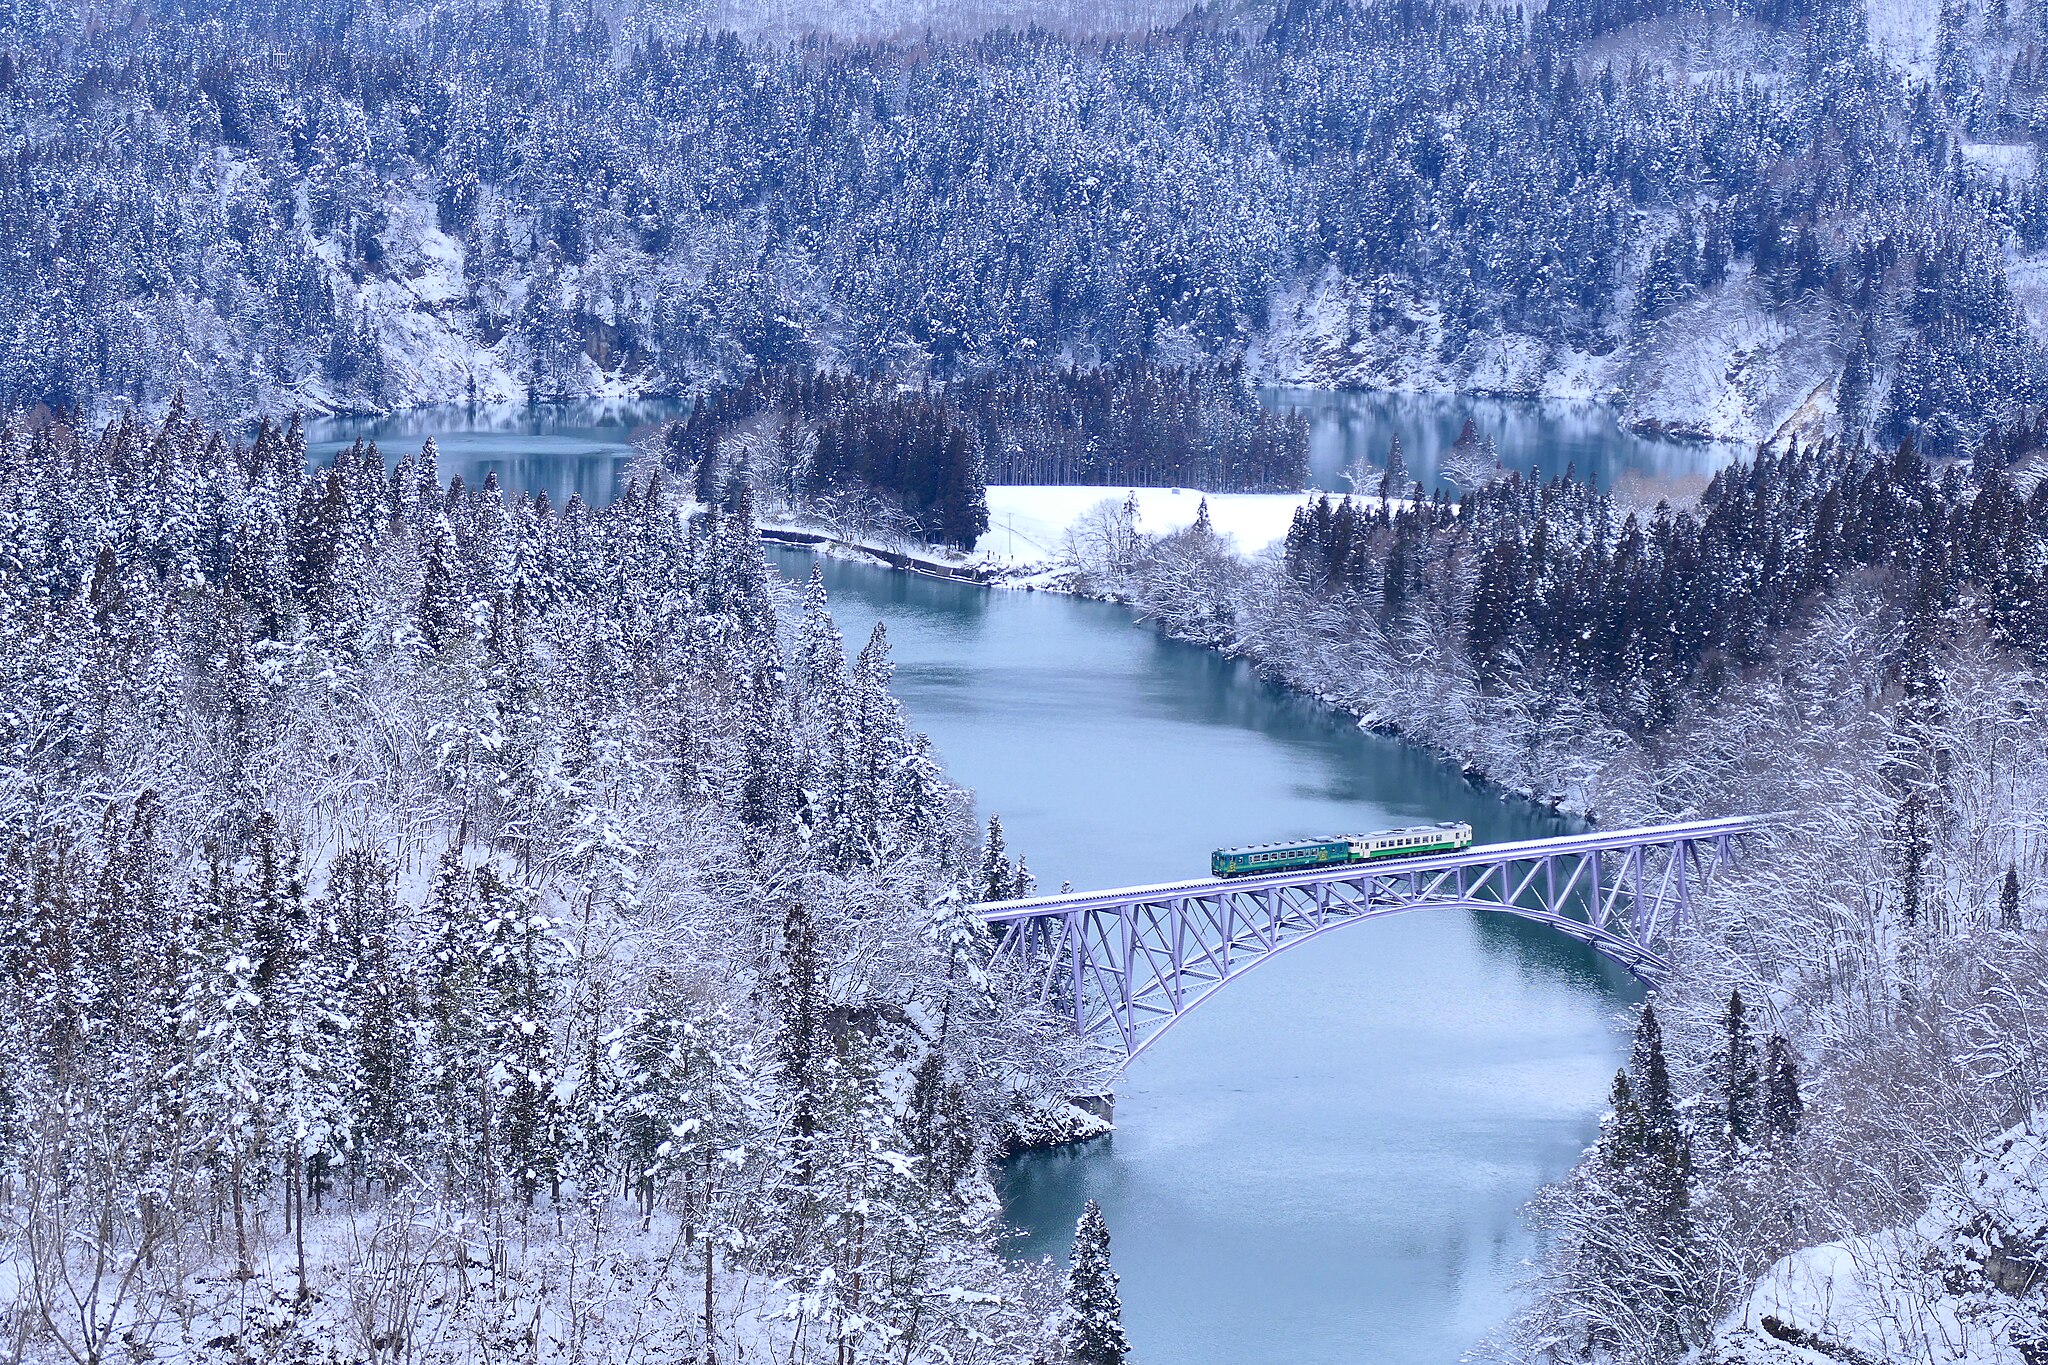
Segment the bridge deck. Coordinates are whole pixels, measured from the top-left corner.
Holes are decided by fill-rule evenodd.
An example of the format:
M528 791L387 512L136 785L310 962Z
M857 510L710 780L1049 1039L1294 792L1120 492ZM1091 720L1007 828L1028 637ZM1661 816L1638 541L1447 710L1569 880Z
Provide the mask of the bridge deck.
M1343 864L1334 866L1223 879L1206 877L1183 881L984 903L980 907L986 922L998 924L1075 910L1104 909L1211 893L1220 888L1247 891L1353 880L1374 871L1422 872L1524 857L1562 857L1581 852L1611 852L1637 846L1667 843L1676 838L1706 838L1750 832L1790 814L1781 812L1763 815L1732 817L1613 831L1595 830L1556 838L1478 845L1453 853Z

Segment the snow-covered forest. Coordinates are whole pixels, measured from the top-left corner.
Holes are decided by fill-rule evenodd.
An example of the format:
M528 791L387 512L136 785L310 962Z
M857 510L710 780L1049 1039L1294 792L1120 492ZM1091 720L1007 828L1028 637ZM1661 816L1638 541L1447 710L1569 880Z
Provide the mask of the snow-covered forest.
M1855 0L1713 6L1561 0L1543 9L1290 0L1271 11L1228 9L1140 39L1022 32L856 44L713 37L567 5L379 6L212 1L143 10L52 2L8 6L0 59L2 403L66 408L121 396L161 403L180 386L209 414L634 391L683 392L787 363L923 379L1036 363L1243 361L1264 379L1619 395L1648 426L1755 439L1781 428L1863 427L1948 448L2043 393L2042 355L2023 313L2048 223L2041 192L2007 152L2039 133L2042 9L1995 0L1948 5L1926 72L1875 40Z
M1709 898L1637 1034L1596 1146L1536 1208L1548 1235L1530 1306L1495 1345L1515 1361L2039 1364L2048 1343L2048 743L2047 189L2048 1L1310 0L971 5L778 3L0 0L0 1362L620 1361L1120 1365L1127 1352L1105 1219L1088 1204L1067 1275L1002 1257L995 1158L1104 1127L1072 1102L1100 1080L1060 1021L1011 993L970 905L1033 887L893 700L888 633L842 641L821 584L790 590L761 560L754 509L967 549L989 530L988 483L1102 485L1103 503L1066 529L1078 585L1467 764L1476 776L1610 824L1740 809L1794 812ZM1499 470L1475 432L1441 462L1462 495L1412 484L1398 450L1246 559L1202 509L1172 534L1146 534L1129 483L1290 492L1306 482L1307 432L1257 403L1260 382L1607 398L1639 430L1746 440L1757 450L1680 507ZM693 400L606 508L441 480L434 453L354 447L312 471L298 413L650 393Z
M0 432L0 824L0 1357L10 1360L1020 1360L1057 1347L1059 1286L998 1257L989 1161L1008 1144L1094 1131L1065 1100L1085 1084L1062 1026L1006 998L969 903L1009 862L987 864L968 809L891 699L887 634L843 646L817 584L794 596L762 562L743 483L711 506L676 501L651 482L602 511L438 480L432 444L390 471L373 446L310 475L298 427L264 424L246 446L173 410L164 421Z
M1076 548L1087 587L1131 600L1169 631L1251 656L1276 675L1455 756L1491 779L1620 825L1731 810L1792 812L1768 849L1716 883L1640 1031L1597 1148L1537 1209L1552 1238L1536 1301L1501 1351L1509 1359L2018 1362L2035 1359L2048 1332L2048 1212L2037 1167L2047 1015L2048 752L2039 716L2048 646L2048 486L2031 427L1983 442L1973 463L1930 464L1913 450L1822 444L1731 466L1691 508L1629 508L1579 482L1502 476L1461 498L1367 496L1304 507L1284 547L1248 563L1204 527L1153 538L1119 524L1113 500Z

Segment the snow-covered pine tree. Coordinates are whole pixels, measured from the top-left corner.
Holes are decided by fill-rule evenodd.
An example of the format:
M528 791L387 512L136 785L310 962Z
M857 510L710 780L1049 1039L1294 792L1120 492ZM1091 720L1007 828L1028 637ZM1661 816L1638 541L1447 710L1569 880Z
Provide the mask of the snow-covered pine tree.
M1378 493L1382 502L1406 496L1411 480L1400 436L1396 432L1391 439L1383 474L1379 484Z
M781 1108L785 1118L798 1185L808 1185L813 1158L812 1145L823 1117L821 1068L827 1049L827 1032L823 1016L824 986L820 973L816 932L807 904L794 895L788 900L782 932L780 986L777 996L780 1023L777 1041L777 1067Z
M1746 1144L1754 1134L1760 1110L1760 1080L1753 1038L1745 1006L1738 988L1732 991L1722 1021L1723 1038L1716 1058L1720 1106L1719 1117L1723 1141L1732 1148Z
M1773 1034L1767 1044L1764 1064L1765 1086L1763 1101L1763 1119L1766 1130L1774 1142L1785 1142L1797 1135L1804 1112L1796 1055L1784 1035Z
M1007 856L1003 829L999 815L990 814L984 845L980 876L980 899L991 902L1006 900L1015 895L1015 870Z
M1099 1205L1092 1199L1087 1202L1077 1224L1067 1277L1066 1304L1060 1331L1060 1341L1070 1365L1122 1365L1130 1353L1130 1346L1122 1325L1118 1277L1111 1263L1109 1230Z
M558 1088L562 1071L554 1040L555 1001L565 952L552 919L535 912L525 891L509 884L486 864L474 871L482 934L481 945L489 1013L486 1067L491 1102L486 1142L529 1206L543 1187L552 1190L559 1179L562 1147Z
M864 861L871 863L883 851L883 814L890 803L892 779L902 759L901 738L904 731L899 708L889 688L894 672L886 623L877 620L853 667L849 699L851 715L851 783L853 830L857 849Z

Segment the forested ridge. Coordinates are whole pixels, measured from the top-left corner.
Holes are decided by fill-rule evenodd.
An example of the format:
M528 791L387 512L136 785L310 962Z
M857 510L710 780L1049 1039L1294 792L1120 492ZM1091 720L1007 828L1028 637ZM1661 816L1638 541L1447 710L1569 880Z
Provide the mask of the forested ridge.
M395 463L360 444L310 475L299 426L264 424L246 446L174 409L164 422L0 430L0 1151L8 1278L0 1335L8 1359L346 1360L735 1358L1015 1360L1058 1348L1057 1300L1035 1270L1002 1261L987 1163L1009 1143L1073 1131L1071 1042L1057 1023L1006 997L970 904L988 877L969 810L891 699L888 639L880 627L849 660L816 580L797 598L762 561L743 483L702 507L643 482L602 510L439 480L432 445Z
M2041 358L2006 279L2008 253L2039 250L2046 219L2033 181L1978 173L1958 153L1965 141L2035 136L2040 11L1957 7L1934 80L1904 79L1865 38L1862 7L1835 0L1737 9L1560 3L1533 17L1517 9L1289 0L1269 15L1189 22L1142 38L1070 40L1040 30L906 44L749 44L729 35L664 36L576 10L505 4L390 11L227 2L137 12L15 6L0 39L0 239L9 245L0 403L65 407L123 396L161 404L181 383L212 412L638 390L689 392L785 364L942 379L1023 364L1256 359L1292 343L1271 333L1275 302L1334 279L1372 337L1424 339L1418 359L1470 384L1517 346L1594 360L1713 325L1687 301L1719 298L1759 325L1796 328L1845 423L1951 450L2041 393ZM1705 25L1705 68L1677 68L1612 43L1616 27L1643 21Z
M1747 688L1756 670L1775 661L1784 639L1810 622L1843 580L1864 575L1887 586L1887 607L1924 636L1967 601L1998 643L2048 660L2048 484L2015 484L1993 462L1977 479L1953 462L1937 472L1908 443L1890 452L1827 444L1759 455L1717 474L1692 510L1617 511L1610 501L1576 479L1507 476L1454 503L1444 492L1394 508L1387 500L1322 498L1298 512L1284 548L1285 571L1302 590L1368 611L1381 625L1397 622L1417 594L1449 599L1480 688L1584 692L1631 733L1650 734L1669 726L1689 704Z

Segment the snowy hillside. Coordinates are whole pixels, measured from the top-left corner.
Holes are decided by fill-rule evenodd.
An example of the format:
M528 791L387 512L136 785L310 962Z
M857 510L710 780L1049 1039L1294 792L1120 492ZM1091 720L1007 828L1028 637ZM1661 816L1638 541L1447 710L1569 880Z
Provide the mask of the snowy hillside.
M1746 270L1737 270L1719 287L1699 293L1630 344L1600 356L1513 331L1473 334L1461 346L1448 341L1441 312L1393 284L1364 285L1328 271L1312 285L1288 291L1275 309L1271 328L1252 347L1250 363L1264 383L1619 401L1623 422L1637 429L1704 440L1758 442L1796 428L1809 437L1830 425L1833 383L1842 371L1842 353L1834 341L1841 324L1829 308L1815 302L1773 311Z
M652 29L674 32L701 27L783 39L816 32L843 39L917 38L928 32L946 36L970 35L1004 27L1023 28L1033 24L1077 34L1137 32L1173 23L1194 6L1187 0L825 0L680 0L673 4L637 6L636 21Z
M1804 0L1763 0L1738 24L1687 18L1667 0L1553 0L1534 27L1456 4L1436 14L1320 0L1204 10L1159 41L1075 41L1074 25L1109 31L1175 18L1182 1L910 0L588 8L521 1L485 7L193 0L227 27L167 16L142 35L110 23L58 43L0 16L0 134L43 173L0 179L0 218L21 267L0 273L0 408L162 406L181 388L202 412L388 409L454 399L697 393L776 367L946 380L1047 365L1246 363L1273 382L1623 399L1642 427L1747 440L1830 422L1833 374L1849 370L1854 425L1950 450L2048 395L2048 359L2015 302L2008 261L2048 250L2048 219L2028 192L2035 70L1999 66L2025 29L2009 18L1997 61L1945 65L1939 101L1923 97L1857 26ZM896 41L785 41L811 26ZM755 37L704 34L705 21L745 20ZM2000 22L1971 10L1963 31L1973 45ZM980 33L1028 17L1053 28Z
M2048 1119L2039 1116L2002 1134L1964 1167L1915 1224L1799 1251L1773 1266L1741 1309L1723 1324L1715 1340L1724 1365L1838 1365L1842 1362L1911 1361L1927 1365L2033 1365L2048 1335Z

